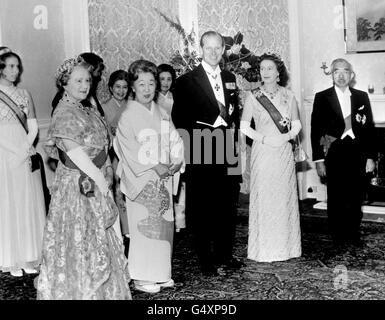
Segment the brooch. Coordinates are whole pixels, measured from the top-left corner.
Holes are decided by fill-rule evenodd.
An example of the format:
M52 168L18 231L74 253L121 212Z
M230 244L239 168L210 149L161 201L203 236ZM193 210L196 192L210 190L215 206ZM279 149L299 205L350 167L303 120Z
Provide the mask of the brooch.
M360 114L356 114L356 117L355 118L357 122L362 124L363 126L366 122L366 115L362 115L362 117Z

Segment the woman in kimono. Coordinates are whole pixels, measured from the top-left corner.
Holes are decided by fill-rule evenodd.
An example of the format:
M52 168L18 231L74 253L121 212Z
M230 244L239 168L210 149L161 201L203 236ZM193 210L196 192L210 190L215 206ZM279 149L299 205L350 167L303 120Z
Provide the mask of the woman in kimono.
M184 155L183 143L170 118L166 113L162 111L154 101L157 84L157 67L151 62L144 60L139 60L132 63L128 70L130 83L135 100L129 102L119 121L114 146L119 159L117 173L121 179L121 190L126 196L126 201L130 234L130 245L128 258L130 275L134 280L135 288L141 291L152 293L159 292L162 287L171 287L175 284L171 277L171 261L173 242L174 224L172 196L177 186L177 182L174 175L182 169Z
M22 268L25 273L37 273L41 258L41 253L46 211L40 169L35 170L30 156L36 153L33 144L38 132L38 128L33 101L29 92L17 86L23 69L20 57L9 49L2 47L0 51L0 272L10 272L11 276L19 277L23 276Z
M112 181L112 169L107 154L110 142L106 123L94 106L80 103L88 96L91 84L90 66L80 57L65 61L59 68L56 75L57 86L65 91L54 112L47 136L46 151L49 156L59 160L52 188L52 196L44 235L42 264L37 286L37 298L47 300L78 300L131 299L127 261L124 256L122 245L114 230L113 225L118 216L118 211L109 188Z
M111 73L108 83L108 88L111 95L111 98L105 102L102 106L107 124L113 136L115 136L118 122L122 113L126 107L128 98L131 91L129 87L128 73L123 70L117 70ZM126 208L124 196L121 191L119 178L116 174L118 159L113 148L111 148L109 152L110 157L114 173L114 198L119 210L121 231L125 247L125 252L127 256L129 242L129 233Z
M157 103L161 109L165 112L171 117L171 113L174 101L172 92L176 79L176 73L174 69L171 65L167 64L162 64L158 66L158 89ZM176 196L174 205L175 221L176 232L178 232L182 229L186 228L185 215L185 182L181 181L180 187Z

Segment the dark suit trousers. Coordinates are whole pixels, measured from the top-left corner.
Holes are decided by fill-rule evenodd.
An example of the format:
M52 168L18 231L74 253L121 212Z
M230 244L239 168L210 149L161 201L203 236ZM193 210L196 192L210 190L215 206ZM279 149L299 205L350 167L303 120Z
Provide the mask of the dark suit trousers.
M186 225L191 231L194 237L194 243L198 256L200 264L203 267L225 263L232 257L232 251L235 232L236 205L237 197L237 180L233 177L227 175L227 167L219 165L193 165L188 168L186 180Z
M361 206L364 199L365 191L365 172L366 160L360 151L356 141L346 136L343 140L337 140L331 145L326 159L327 187L328 207L327 212L330 231L334 241L339 243L356 239L359 237L359 229L362 217L362 213Z

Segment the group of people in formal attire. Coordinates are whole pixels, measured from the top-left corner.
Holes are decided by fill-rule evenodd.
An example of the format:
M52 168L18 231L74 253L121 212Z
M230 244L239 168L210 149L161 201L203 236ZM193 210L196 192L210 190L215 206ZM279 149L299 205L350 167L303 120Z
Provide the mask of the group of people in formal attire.
M55 74L58 91L52 103L53 109L45 149L48 156L56 160L54 180L51 187L49 209L46 215L41 179L33 168L34 144L38 129L32 98L28 91L17 86L22 72L22 63L19 56L6 47L0 47L0 176L2 180L0 198L0 270L18 276L28 273L40 273L36 282L37 299L131 299L129 283L132 279L136 290L153 293L175 285L172 276L172 257L174 232L186 227L192 235L202 275L211 276L242 268L246 264L233 255L238 197L243 170L240 159L246 147L246 136L252 140L251 154L249 229L247 259L259 262L284 261L301 256L301 235L295 163L292 143L301 130L299 109L293 92L286 88L289 78L286 66L278 55L268 53L261 55L258 62L262 85L249 92L243 106L239 105L235 75L219 67L226 47L223 38L217 31L208 31L202 35L200 43L202 62L195 69L177 78L174 68L167 64L157 65L144 59L134 61L127 70L118 70L110 74L108 88L112 98L102 104L98 101L96 90L104 68L103 59L90 52L64 61ZM365 173L374 170L373 120L367 93L348 87L353 76L352 66L345 60L337 58L332 65L334 87L316 95L312 117L311 141L318 174L327 179L328 195L328 213L333 240L338 246L348 241L355 245L360 245L359 230Z

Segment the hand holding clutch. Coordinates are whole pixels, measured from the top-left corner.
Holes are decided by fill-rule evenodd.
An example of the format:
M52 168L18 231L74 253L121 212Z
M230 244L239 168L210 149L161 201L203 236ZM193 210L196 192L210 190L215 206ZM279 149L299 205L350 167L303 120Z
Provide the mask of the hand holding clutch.
M165 164L160 163L153 167L153 169L158 175L161 179L164 179L168 177L169 175L169 166Z
M181 169L183 162L179 162L181 163L176 163L171 165L169 168L169 173L170 175L174 175L176 173Z

